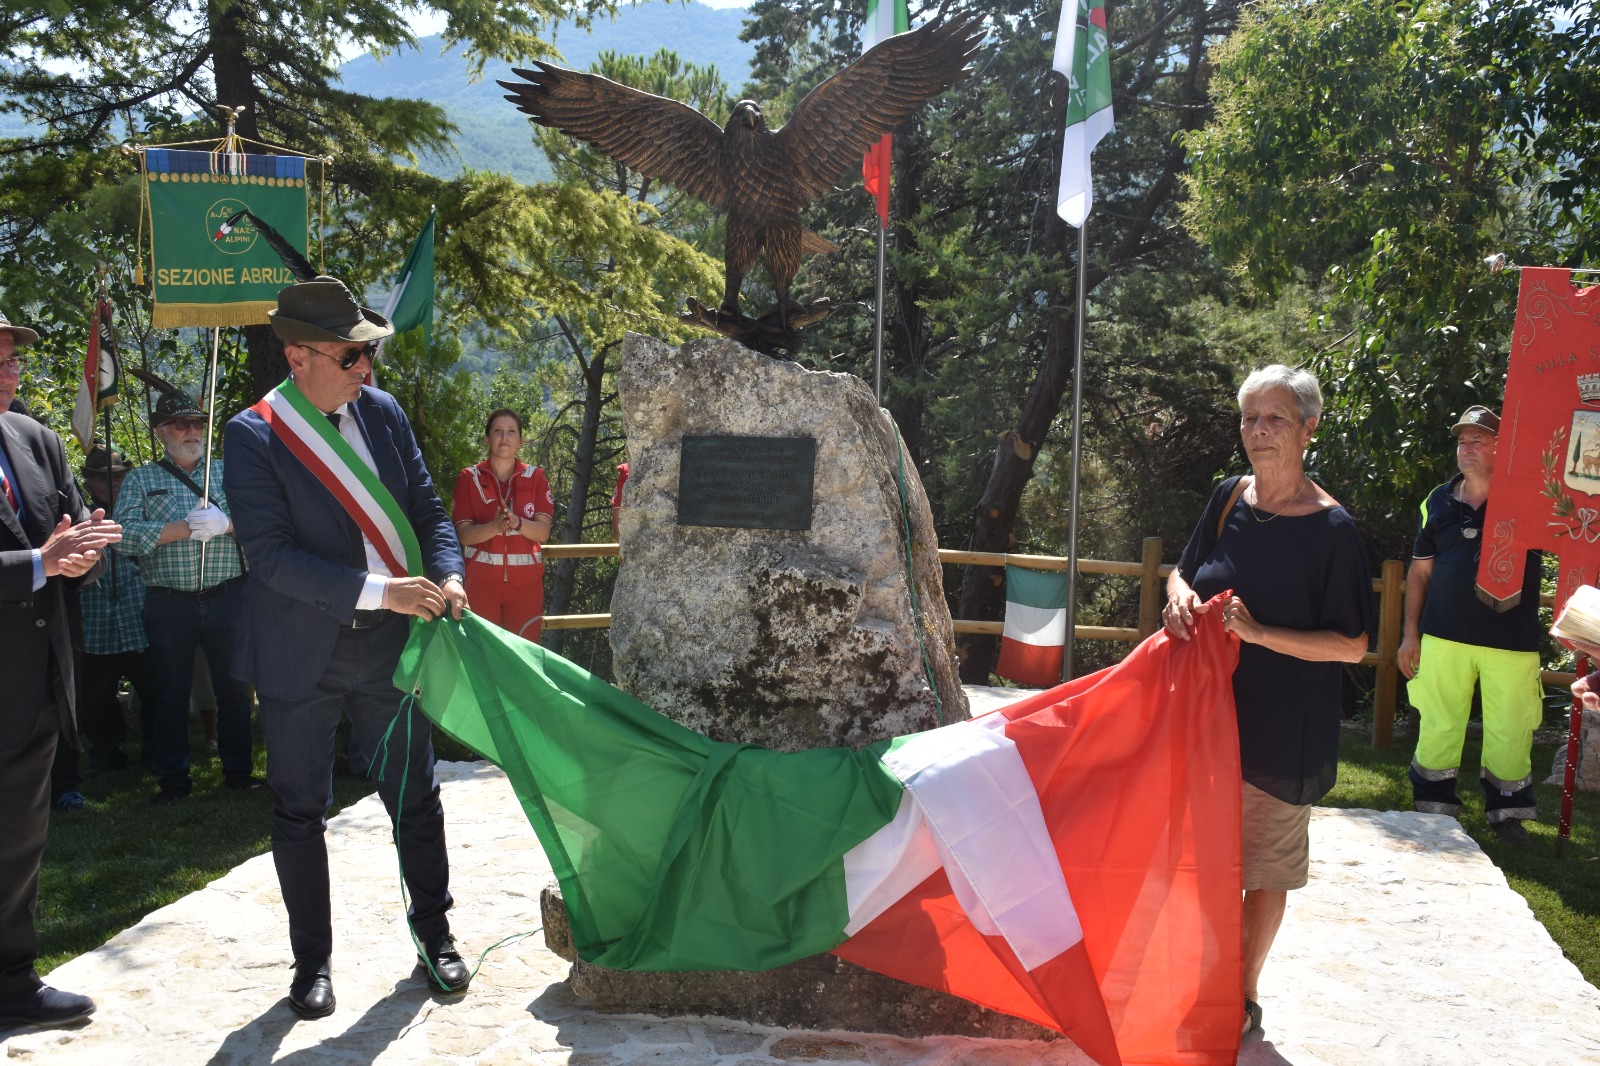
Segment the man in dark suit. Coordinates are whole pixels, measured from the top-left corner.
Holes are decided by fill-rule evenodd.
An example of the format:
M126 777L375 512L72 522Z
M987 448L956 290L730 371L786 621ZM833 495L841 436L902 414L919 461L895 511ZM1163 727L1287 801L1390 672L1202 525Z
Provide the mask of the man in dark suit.
M34 920L40 866L48 824L50 774L58 739L76 745L74 660L65 589L92 575L106 546L120 539L120 527L86 508L78 492L59 436L27 416L7 411L26 363L17 348L38 339L34 330L12 325L0 314L0 673L6 690L0 716L0 861L0 1025L58 1025L79 1021L96 1009L91 999L44 985L36 974L37 939Z
M256 686L273 800L272 853L288 913L295 968L288 1002L301 1017L321 1017L335 1009L330 967L332 935L324 816L331 802L335 733L343 714L375 765L387 765L378 789L395 827L403 874L413 902L408 917L422 952L417 963L438 992L464 992L471 974L452 943L446 913L451 905L442 813L427 721L403 700L390 679L408 635L407 614L431 621L448 609L458 618L466 603L460 547L405 416L392 396L363 385L379 341L394 331L382 316L358 305L342 282L322 277L283 289L271 317L291 369L291 379L227 424L224 483L249 568L234 660L234 675Z

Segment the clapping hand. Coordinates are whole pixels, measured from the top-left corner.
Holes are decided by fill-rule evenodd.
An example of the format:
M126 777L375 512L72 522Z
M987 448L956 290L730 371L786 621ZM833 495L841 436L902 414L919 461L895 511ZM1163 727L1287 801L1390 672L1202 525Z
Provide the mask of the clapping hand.
M100 548L122 540L122 526L106 519L104 508L96 508L88 520L74 525L69 515L63 515L39 552L46 577L63 576L71 578L82 576L92 569L100 557Z

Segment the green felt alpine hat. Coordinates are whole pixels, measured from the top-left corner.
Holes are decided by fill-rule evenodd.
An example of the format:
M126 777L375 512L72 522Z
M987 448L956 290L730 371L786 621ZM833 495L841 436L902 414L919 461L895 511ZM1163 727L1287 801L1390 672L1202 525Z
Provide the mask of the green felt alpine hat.
M363 343L385 339L394 333L393 327L385 317L370 309L360 306L343 282L328 276L320 276L310 281L301 282L279 291L277 308L268 312L275 334L286 343L328 342Z

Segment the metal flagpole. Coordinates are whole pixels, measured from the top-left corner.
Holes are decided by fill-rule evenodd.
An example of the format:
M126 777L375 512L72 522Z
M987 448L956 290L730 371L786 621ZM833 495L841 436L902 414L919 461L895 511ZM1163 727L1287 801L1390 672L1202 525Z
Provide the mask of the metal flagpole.
M114 516L116 497L118 493L115 476L111 471L112 431L111 422L111 411L109 405L102 410L105 441L107 472L107 485L106 518ZM118 587L117 552L108 552L107 567L109 574L109 598L115 603L118 598ZM100 326L99 306L97 301L94 329L98 330ZM102 349L102 359L105 354Z
M1087 233L1087 216L1079 226L1074 368L1073 377L1073 406L1071 428L1072 443L1069 500L1069 559L1066 610L1066 628L1062 666L1062 681L1070 680L1073 675L1077 586L1079 576L1077 538L1078 528L1083 388L1083 361L1085 330Z
M882 375L885 267L886 227L880 219L877 247L877 270L876 293L875 331L874 389L875 401L881 408L882 404Z
M207 424L205 448L203 459L204 466L202 486L203 490L202 506L210 503L212 442L214 429L218 362L220 343L220 327L213 327L213 337L207 405ZM205 590L205 569L208 541L202 541L200 547L199 570L199 590Z

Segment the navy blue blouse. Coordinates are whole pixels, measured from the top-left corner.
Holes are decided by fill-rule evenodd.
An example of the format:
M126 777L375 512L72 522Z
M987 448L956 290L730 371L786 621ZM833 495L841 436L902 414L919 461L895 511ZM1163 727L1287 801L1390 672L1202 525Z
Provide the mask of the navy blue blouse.
M1367 554L1351 517L1342 507L1260 521L1241 497L1229 513L1218 538L1218 518L1239 478L1228 478L1215 489L1179 561L1179 573L1203 601L1230 588L1260 624L1302 630L1331 630L1348 637L1366 634L1370 643L1377 631ZM1310 662L1245 642L1233 680L1244 780L1265 792L1292 804L1314 804L1333 787L1337 769L1343 662Z

